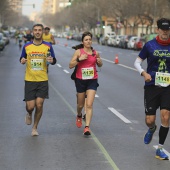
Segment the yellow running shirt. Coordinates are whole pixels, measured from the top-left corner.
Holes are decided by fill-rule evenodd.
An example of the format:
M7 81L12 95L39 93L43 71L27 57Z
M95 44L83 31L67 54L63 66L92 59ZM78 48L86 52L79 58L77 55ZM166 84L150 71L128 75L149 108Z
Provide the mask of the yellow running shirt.
M46 58L49 53L50 53L51 57L55 58L55 55L51 44L47 42L43 41L40 45L37 45L33 44L33 42L26 43L23 48L20 59L24 57L25 58L27 59L26 65L25 80L26 81L38 82L41 81L46 81L48 80L47 67L47 63Z
M45 35L47 34L43 33L43 41L49 42L52 43L52 37L51 39L52 35L52 34Z

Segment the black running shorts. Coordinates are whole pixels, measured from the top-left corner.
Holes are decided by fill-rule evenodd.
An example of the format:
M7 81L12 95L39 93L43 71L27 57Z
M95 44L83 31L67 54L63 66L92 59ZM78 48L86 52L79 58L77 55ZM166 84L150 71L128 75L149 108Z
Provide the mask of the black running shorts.
M161 109L159 110L165 109L170 111L170 86L166 87L162 87L151 85L153 86L144 86L144 101L145 111L146 115L156 115L156 111L159 107Z
M48 98L48 81L36 82L25 81L25 101L35 100L37 97L44 98Z
M92 79L86 80L76 79L75 82L77 92L80 93L86 92L86 91L91 89L96 91L98 86L99 86L98 81L97 79Z

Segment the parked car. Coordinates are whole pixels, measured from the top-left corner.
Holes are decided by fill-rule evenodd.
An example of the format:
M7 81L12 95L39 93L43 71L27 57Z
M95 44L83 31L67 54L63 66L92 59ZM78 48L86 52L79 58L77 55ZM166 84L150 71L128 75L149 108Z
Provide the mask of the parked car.
M138 37L135 41L134 46L134 50L141 50L143 47L145 43L145 38L142 38Z
M125 42L124 43L126 36L127 38L127 35L123 35L120 39L118 46L120 48L126 48L124 47L125 45L124 46Z
M5 43L5 45L8 45L10 41L8 37L3 36L3 39Z
M123 35L116 35L115 40L114 38L112 43L114 47L118 47L121 37L123 37Z
M72 38L73 40L77 40L78 36L78 34L77 33L73 33Z
M101 36L99 40L99 43L102 45L106 45L107 43L107 39L103 36Z
M113 42L116 37L115 34L114 36L110 36L107 41L107 45L109 46L113 46Z
M4 34L0 33L0 51L2 51L5 47L5 41L3 39L3 35Z
M125 35L123 38L122 44L122 48L128 49L127 48L129 47L127 45L130 39L133 35Z
M132 36L129 40L127 44L127 48L129 49L133 49L134 47L135 40L139 37L135 36Z

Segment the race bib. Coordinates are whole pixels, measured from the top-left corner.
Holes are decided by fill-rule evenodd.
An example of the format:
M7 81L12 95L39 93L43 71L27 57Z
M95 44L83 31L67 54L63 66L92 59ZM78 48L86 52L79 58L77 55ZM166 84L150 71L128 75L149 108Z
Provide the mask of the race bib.
M83 80L88 79L93 79L94 77L94 68L92 67L88 67L90 68L82 68L82 78Z
M34 70L43 70L43 64L44 60L42 59L31 59L31 69Z
M168 73L166 73L156 72L155 79L155 85L159 86L166 87L170 85L170 74Z

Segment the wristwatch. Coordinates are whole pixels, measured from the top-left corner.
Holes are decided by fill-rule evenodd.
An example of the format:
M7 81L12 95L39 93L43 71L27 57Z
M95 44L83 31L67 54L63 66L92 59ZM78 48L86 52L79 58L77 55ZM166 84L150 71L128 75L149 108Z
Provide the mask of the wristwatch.
M79 62L80 62L79 58L77 58L76 61Z

